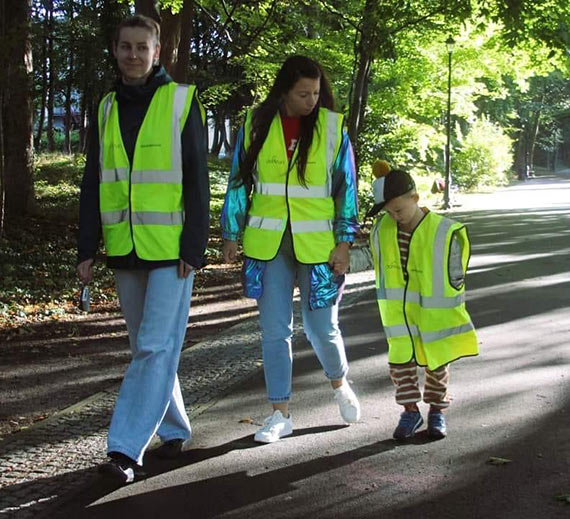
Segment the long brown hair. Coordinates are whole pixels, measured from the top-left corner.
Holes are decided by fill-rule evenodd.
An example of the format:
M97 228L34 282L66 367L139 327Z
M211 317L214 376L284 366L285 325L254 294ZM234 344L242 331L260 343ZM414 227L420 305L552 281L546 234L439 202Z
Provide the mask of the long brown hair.
M334 99L331 87L321 67L316 61L304 56L295 55L290 57L284 62L275 79L267 98L253 111L250 140L250 144L240 168L238 182L250 184L252 180L252 172L259 153L268 134L271 123L278 112L283 96L288 93L301 78L320 79L320 85L318 102L310 114L300 118L300 132L296 162L299 182L306 186L306 178L305 174L308 152L312 143L319 107L323 107L334 110Z

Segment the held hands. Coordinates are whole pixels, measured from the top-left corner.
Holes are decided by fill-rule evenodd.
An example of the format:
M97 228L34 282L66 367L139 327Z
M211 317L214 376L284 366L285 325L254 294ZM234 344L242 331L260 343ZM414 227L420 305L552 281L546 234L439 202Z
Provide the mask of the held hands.
M222 251L224 263L232 263L236 261L237 257L237 253L238 245L237 241L228 240L224 239L222 247Z
M331 253L329 259L329 264L334 274L339 275L345 274L348 270L349 266L349 254L350 242L339 242L336 246Z

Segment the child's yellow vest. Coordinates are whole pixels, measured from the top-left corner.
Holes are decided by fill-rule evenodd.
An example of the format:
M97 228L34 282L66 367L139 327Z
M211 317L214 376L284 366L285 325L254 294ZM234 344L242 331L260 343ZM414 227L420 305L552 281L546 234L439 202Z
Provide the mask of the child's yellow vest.
M406 281L401 261L397 237L397 222L387 214L378 219L371 233L370 243L375 265L377 298L382 321L389 346L389 363L403 364L415 359L419 366L428 366L431 371L458 358L478 354L478 344L473 325L465 307L465 287L454 288L450 282L449 261L452 236L458 239L461 247L463 272L467 270L470 253L470 245L465 226L429 211L412 234L406 268L408 276Z

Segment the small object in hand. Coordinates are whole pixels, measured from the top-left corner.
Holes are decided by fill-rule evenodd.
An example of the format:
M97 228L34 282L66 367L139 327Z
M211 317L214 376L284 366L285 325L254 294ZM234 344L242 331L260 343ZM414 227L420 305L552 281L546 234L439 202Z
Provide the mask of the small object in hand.
M79 303L79 307L82 311L87 312L89 311L90 303L89 287L86 285L81 288Z

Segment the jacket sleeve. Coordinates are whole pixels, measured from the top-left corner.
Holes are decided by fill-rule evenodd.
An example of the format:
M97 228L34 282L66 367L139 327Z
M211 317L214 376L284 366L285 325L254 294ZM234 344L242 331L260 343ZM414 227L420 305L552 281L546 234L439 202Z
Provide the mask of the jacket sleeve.
M245 156L244 141L244 128L242 127L238 133L225 198L221 216L221 224L222 238L229 240L238 241L245 227L246 218L248 210L249 197L252 187L251 183L247 185L238 181L240 164L243 162Z
M205 134L205 129L200 102L197 95L194 99L182 133L183 177L183 190L185 217L180 243L180 256L182 260L196 268L202 268L205 264L205 254L209 233L209 208L210 194L207 164L207 154Z
M101 234L100 209L99 202L99 146L97 113L91 119L88 137L88 145L86 161L81 185L80 198L78 250L78 264L88 259L95 259L99 245Z
M358 216L358 203L356 177L356 170L353 151L347 132L343 130L343 135L340 149L335 162L332 178L332 193L335 203L335 213L334 230L336 243L345 242L353 242L355 235L359 229Z
M449 277L450 283L455 289L459 290L464 285L465 279L465 275L462 258L463 254L463 245L459 239L457 233L453 233L450 244L449 263L448 262L449 270Z

